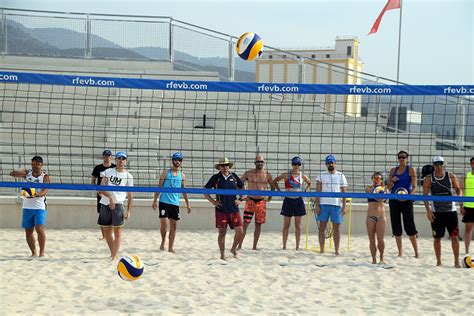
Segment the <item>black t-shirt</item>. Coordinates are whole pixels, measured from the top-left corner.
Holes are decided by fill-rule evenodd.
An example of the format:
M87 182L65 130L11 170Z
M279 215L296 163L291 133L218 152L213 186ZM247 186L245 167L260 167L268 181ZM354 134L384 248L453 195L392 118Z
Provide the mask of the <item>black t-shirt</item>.
M93 170L91 175L97 178L96 180L97 180L96 184L99 185L101 184L102 177L100 177L100 173L110 168L115 168L116 166L116 165L112 163L109 167L106 167L102 164L95 166Z
M205 186L205 188L209 189L213 188L220 189L230 189L234 190L238 188L243 188L244 184L241 180L235 173L231 173L226 179L220 172L211 177ZM236 195L217 195L217 201L219 201L223 204L219 207L215 207L217 211L225 213L235 213L239 212L238 206L235 205Z

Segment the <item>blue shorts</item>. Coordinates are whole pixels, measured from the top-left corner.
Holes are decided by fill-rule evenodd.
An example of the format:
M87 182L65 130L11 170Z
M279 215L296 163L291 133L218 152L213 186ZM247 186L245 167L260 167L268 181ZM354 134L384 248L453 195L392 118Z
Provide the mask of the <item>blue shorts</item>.
M33 228L34 226L39 225L45 225L46 223L46 219L47 211L43 209L23 209L22 216L22 222L21 227L25 229Z
M329 218L330 218L332 223L337 224L341 224L342 222L342 210L341 206L331 205L320 205L320 212L321 213L316 216L316 220L322 222L328 222Z

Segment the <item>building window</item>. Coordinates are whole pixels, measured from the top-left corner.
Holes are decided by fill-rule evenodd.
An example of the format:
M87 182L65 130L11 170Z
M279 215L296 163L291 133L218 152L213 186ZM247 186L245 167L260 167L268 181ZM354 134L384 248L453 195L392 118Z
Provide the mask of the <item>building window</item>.
M282 58L285 59L286 59L286 55L282 55Z
M271 55L269 55L269 59L272 59L274 57Z
M326 54L326 58L330 58L331 57L330 54Z
M352 47L351 46L347 46L347 56L351 56L352 54Z
M316 58L316 56L317 55L313 54L312 53L311 58Z

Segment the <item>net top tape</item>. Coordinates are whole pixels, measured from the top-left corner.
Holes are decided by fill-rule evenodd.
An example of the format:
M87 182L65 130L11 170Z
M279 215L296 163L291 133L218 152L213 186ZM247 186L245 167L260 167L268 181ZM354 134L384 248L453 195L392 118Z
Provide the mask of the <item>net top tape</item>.
M285 94L322 94L345 95L441 95L452 96L469 95L474 96L474 85L359 85L337 84L309 84L233 82L198 81L164 80L110 77L80 76L19 72L0 72L0 83L37 84L58 85L84 87L113 88L145 89L202 92L223 92L246 93Z
M70 190L91 191L117 191L121 192L178 193L201 194L199 195L209 194L249 196L267 196L298 197L306 197L310 198L319 197L346 198L381 199L433 201L474 202L474 197L456 196L442 196L420 195L381 194L336 192L299 192L247 190L214 189L196 188L179 188L157 187L135 187L122 186L118 187L114 186L103 186L88 184L62 184L44 183L22 182L0 182L0 187L29 188Z

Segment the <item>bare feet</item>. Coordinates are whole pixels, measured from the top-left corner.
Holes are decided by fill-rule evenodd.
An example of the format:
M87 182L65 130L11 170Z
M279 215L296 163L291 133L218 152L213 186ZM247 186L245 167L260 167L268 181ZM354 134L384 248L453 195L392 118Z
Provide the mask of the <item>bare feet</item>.
M416 259L420 258L420 255L418 253L415 253L415 258L418 258Z
M242 249L242 245L238 245L237 250L241 250Z
M403 253L399 253L398 256L399 257L403 257Z
M225 256L221 256L220 259L224 261L226 261L226 260Z
M169 249L168 252L175 254L175 251L173 249Z
M31 257L35 257L38 255L34 252L32 252Z
M39 257L44 257L44 252L40 252Z
M230 252L234 255L232 256L237 257L237 251L235 249L231 249Z
M459 261L456 261L454 265L456 269L457 268L461 268Z
M164 245L165 244L161 244L159 249L162 251L164 251L165 250Z
M260 250L256 248L258 247L253 247L252 250L255 250L257 251Z
M442 265L441 261L437 261L436 266L441 266Z
M339 256L340 254L337 250L335 253L336 256Z

